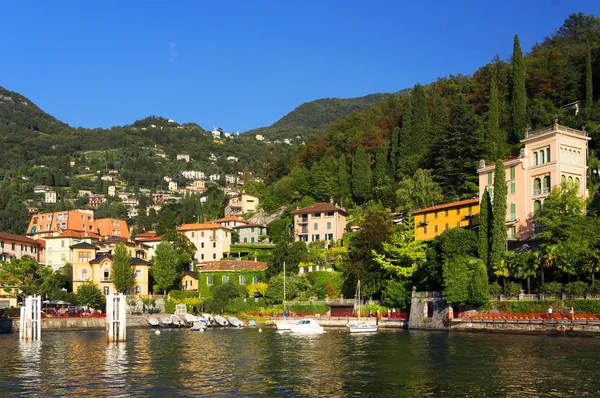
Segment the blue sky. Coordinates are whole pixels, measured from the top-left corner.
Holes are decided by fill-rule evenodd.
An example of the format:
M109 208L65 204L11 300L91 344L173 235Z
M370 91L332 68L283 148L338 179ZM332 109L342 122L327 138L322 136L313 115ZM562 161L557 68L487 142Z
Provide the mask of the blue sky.
M377 92L393 92L451 74L470 74L497 54L506 59L511 55L514 33L519 34L524 52L558 29L571 12L600 13L598 0L492 1L360 1L325 0L235 1L226 2L150 0L44 1L34 2L1 0L0 19L3 34L0 43L0 85L27 97L47 112L72 126L105 127L127 124L149 115L160 115L182 122L194 121L208 130L217 125L227 131L243 131L271 124L304 102L326 97L355 97Z

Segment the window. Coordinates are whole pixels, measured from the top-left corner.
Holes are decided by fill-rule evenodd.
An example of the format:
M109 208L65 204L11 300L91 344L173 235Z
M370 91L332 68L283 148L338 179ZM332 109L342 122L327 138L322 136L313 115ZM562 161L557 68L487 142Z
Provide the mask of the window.
M313 243L315 241L319 241L320 239L320 234L314 234L312 235L312 239Z
M448 210L445 210L445 216L448 217Z
M259 283L258 278L255 274L253 277L253 284L255 284Z
M546 150L546 162L550 162L551 160L550 153L550 149L549 146Z
M535 152L533 154L533 166L538 165L538 154L539 153Z
M15 251L15 245L14 241L11 245L11 250L14 251Z
M435 225L434 228L434 232L437 233L438 233L438 225Z
M549 193L550 191L550 176L548 175L549 176L544 176L543 180L542 189L542 193Z
M201 248L204 248L204 242L201 242Z
M90 253L88 252L79 252L78 255L78 262L82 263L83 262L89 262L90 258Z
M255 241L255 237L251 237L251 243L254 243Z
M191 232L191 237L194 238L195 237L195 233L193 232Z
M201 260L204 260L204 254L201 254Z
M65 254L63 253L61 253L61 261L64 262L65 260Z
M21 252L26 252L26 245L22 244L21 244L21 248L20 246Z
M223 283L227 283L229 281L229 277L227 275L223 275L222 277L222 281Z
M328 217L333 217L334 216L334 212L332 211L330 212L328 212Z
M247 237L244 237L244 243L247 243Z
M213 285L213 277L211 276L207 276L207 285Z
M201 237L204 237L204 231L201 232Z
M460 227L460 221L457 221L457 225L455 226Z
M573 188L573 177L571 176L569 176L567 182L567 186L571 188L572 186Z
M327 229L330 230L331 228L331 222L327 222Z
M63 239L61 242L61 247L64 248L65 246L65 242Z
M216 248L216 242L213 242L213 248Z
M447 222L445 225L445 230L448 230L449 229L449 225Z
M109 270L105 268L103 271L103 279L104 281L108 281L110 279L109 276Z
M108 286L104 286L103 289L103 293L106 295L110 294L109 293L109 288Z
M0 243L0 248L4 249L4 243L2 240Z
M577 189L578 190L579 190L580 184L580 180L577 176L575 179L575 186Z
M460 215L460 208L457 208L456 210L456 214L459 215Z
M81 275L83 281L86 281L88 278L88 274L87 269L83 269Z
M246 277L244 275L240 275L239 278L239 284L242 285L246 284Z
M318 223L314 223L313 228L314 230L318 230Z
M510 194L514 195L515 193L516 195L516 184L515 182L511 182L510 187Z
M487 175L488 179L488 185L491 185L492 183L492 173L490 172L489 171Z
M321 213L319 212L320 213L315 213L314 216L314 218L320 218L321 217Z
M138 280L141 278L141 270L136 270L135 273L135 279Z
M540 211L542 206L541 205L541 201L537 200L535 202L534 200L533 208L534 214L536 214Z
M545 152L546 151L542 150L540 152L540 164L544 164L545 162Z
M510 178L511 180L515 179L515 166L511 166L510 169Z
M253 227L251 227L251 233L254 233L255 232L255 228Z
M511 203L510 206L510 218L511 220L515 220L516 218L516 203Z
M427 226L424 226L424 234L427 234Z
M438 212L435 212L434 214L434 218L437 219L438 217Z
M213 253L213 259L216 259L216 253Z
M533 182L533 195L537 195L541 194L541 182L540 178L535 178Z

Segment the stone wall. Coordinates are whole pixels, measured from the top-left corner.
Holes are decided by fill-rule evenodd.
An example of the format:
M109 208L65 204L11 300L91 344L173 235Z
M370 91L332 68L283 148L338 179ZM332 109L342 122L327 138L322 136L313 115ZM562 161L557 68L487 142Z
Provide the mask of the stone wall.
M600 334L600 324L586 324L586 322L574 322L550 323L534 322L530 323L498 322L472 322L468 320L452 320L450 328L451 331L478 331L508 333L543 333L563 334L567 333L586 334Z
M42 331L77 330L102 329L106 329L106 318L44 318L42 321ZM127 315L127 328L133 328L148 327L149 325L147 321L148 316L137 316ZM12 321L12 331L16 333L19 331L19 320L14 318L9 320Z
M408 325L408 329L421 329L444 330L448 329L449 323L449 319L453 310L445 302L440 292L413 292L412 296L411 309ZM432 316L429 318L429 308L430 306Z

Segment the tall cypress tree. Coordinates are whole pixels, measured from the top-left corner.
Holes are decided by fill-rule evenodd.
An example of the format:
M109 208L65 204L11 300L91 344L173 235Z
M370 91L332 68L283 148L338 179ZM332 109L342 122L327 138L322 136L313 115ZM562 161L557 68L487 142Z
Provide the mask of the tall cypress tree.
M405 98L402 120L402 126L400 134L398 149L398 162L396 166L396 177L400 177L404 174L410 173L412 165L411 159L415 153L415 149L413 131L413 125L412 121L413 115L413 109L411 96Z
M390 133L390 137L389 142L390 140L389 151L389 173L393 180L396 176L396 170L397 170L400 153L399 149L400 141L401 130L399 127L395 127Z
M387 157L387 144L383 144L378 146L375 150L375 156L374 181L374 185L381 187L386 184L387 179L389 174L389 165Z
M490 161L503 156L503 150L504 142L500 128L499 121L499 113L498 86L495 78L492 78L490 89L490 96L487 116L486 133L486 138L485 138L487 150L487 155L486 160Z
M589 42L588 41L587 49L586 72L586 83L585 88L586 92L585 99L585 108L591 108L593 103L593 94L592 73L591 50Z
M507 233L506 224L507 202L507 185L504 165L501 159L497 159L495 167L494 176L492 212L491 238L490 253L490 267L497 271L502 268L503 255L506 250Z
M340 204L343 205L344 200L350 197L350 185L347 168L346 160L345 155L342 154L338 160L338 185L339 189L338 193Z
M480 258L488 268L490 243L490 230L492 222L492 212L489 192L486 190L483 195L481 200L480 209L478 234L479 240L478 253Z
M525 80L526 82L524 60L518 36L515 34L512 61L512 72L513 76L512 95L512 117L514 138L515 142L524 138L526 126L526 108L527 104L526 87Z
M362 203L366 202L369 198L371 193L372 173L370 166L370 155L366 153L364 149L361 146L356 152L352 165L352 192L357 202Z
M438 96L435 100L431 119L431 133L433 140L439 139L447 130L449 126L449 122L448 111L446 106L442 98Z
M412 94L412 112L413 114L412 121L414 144L414 148L417 154L423 154L428 151L431 144L430 125L427 106L427 101L424 89L419 83L414 88Z

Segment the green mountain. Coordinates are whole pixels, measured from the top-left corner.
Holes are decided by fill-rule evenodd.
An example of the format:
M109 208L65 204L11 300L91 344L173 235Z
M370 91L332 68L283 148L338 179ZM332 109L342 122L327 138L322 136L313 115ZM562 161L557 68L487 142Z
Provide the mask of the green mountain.
M363 111L380 102L391 95L395 95L399 96L406 95L411 90L403 90L394 94L388 93L378 93L356 98L325 98L305 103L301 105L270 126L254 129L245 133L253 136L257 134L262 134L268 140L294 139L299 136L303 140L323 133L327 127L333 122L343 118L350 114Z

